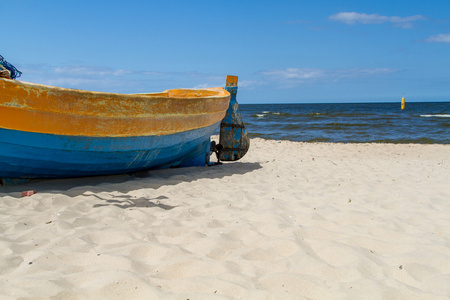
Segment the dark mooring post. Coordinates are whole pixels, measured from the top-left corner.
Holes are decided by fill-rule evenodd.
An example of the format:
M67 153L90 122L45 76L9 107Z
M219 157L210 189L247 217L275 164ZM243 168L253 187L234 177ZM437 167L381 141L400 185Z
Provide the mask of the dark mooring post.
M230 104L225 116L220 125L220 138L219 142L220 146L219 153L219 159L223 161L235 161L240 159L247 153L250 144L250 140L239 112L238 105L236 98L238 77L228 75L226 81L226 85L225 89L231 94Z

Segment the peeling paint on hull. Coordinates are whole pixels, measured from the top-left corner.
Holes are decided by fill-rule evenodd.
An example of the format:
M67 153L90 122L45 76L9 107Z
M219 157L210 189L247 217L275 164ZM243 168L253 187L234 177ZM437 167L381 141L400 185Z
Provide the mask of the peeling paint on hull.
M70 136L63 136L15 131L0 129L1 140L0 145L0 173L2 178L56 178L90 176L123 173L155 168L196 165L205 165L210 145L209 141L212 133L218 128L218 124L201 129L171 135L161 136L110 138Z
M125 173L154 168L177 166L204 165L209 161L210 137L218 127L228 107L230 94L221 88L198 90L170 90L162 93L125 95L72 90L0 79L0 178L61 178Z

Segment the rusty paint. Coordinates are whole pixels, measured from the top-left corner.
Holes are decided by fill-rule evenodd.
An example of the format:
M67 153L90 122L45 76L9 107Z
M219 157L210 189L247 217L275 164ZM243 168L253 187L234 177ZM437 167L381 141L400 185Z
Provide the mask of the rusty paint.
M238 81L238 77L236 76L228 75L226 79L226 87L237 87Z
M230 104L225 116L220 125L219 159L225 161L236 161L243 157L248 151L250 144L250 140L240 115L236 99L237 89L237 76L227 76L226 85L226 89L231 95Z
M61 135L114 136L165 135L204 127L219 122L224 116L229 104L230 94L222 88L214 88L198 90L179 89L150 94L121 94L94 92L60 88L5 79L0 79L0 128Z

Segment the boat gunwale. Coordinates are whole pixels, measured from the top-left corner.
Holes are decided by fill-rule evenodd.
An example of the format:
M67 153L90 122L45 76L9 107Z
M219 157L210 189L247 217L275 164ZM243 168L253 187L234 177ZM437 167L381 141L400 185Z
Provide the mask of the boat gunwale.
M230 93L221 87L199 88L186 88L168 89L161 92L147 93L129 93L131 94L108 92L96 91L92 91L80 89L68 88L60 87L49 85L29 82L4 78L0 78L0 82L3 81L9 81L26 87L35 88L40 88L62 92L74 93L81 94L104 96L111 95L109 96L132 97L136 97L144 99L158 97L179 99L180 98L184 98L188 99L193 98L220 98L228 95ZM179 97L169 96L170 91L178 91L176 90L187 91L210 91L217 93L213 95L198 96L186 97Z

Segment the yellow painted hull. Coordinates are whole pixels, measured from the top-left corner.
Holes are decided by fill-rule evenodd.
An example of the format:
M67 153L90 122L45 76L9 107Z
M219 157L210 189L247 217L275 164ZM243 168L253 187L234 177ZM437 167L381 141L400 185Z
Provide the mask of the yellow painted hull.
M104 136L133 136L164 135L204 127L218 122L223 118L228 107L230 97L229 93L222 88L216 88L196 90L178 89L165 91L161 93L145 94L119 94L84 91L47 86L16 81L12 80L0 79L0 128L13 129L23 131L65 135Z

